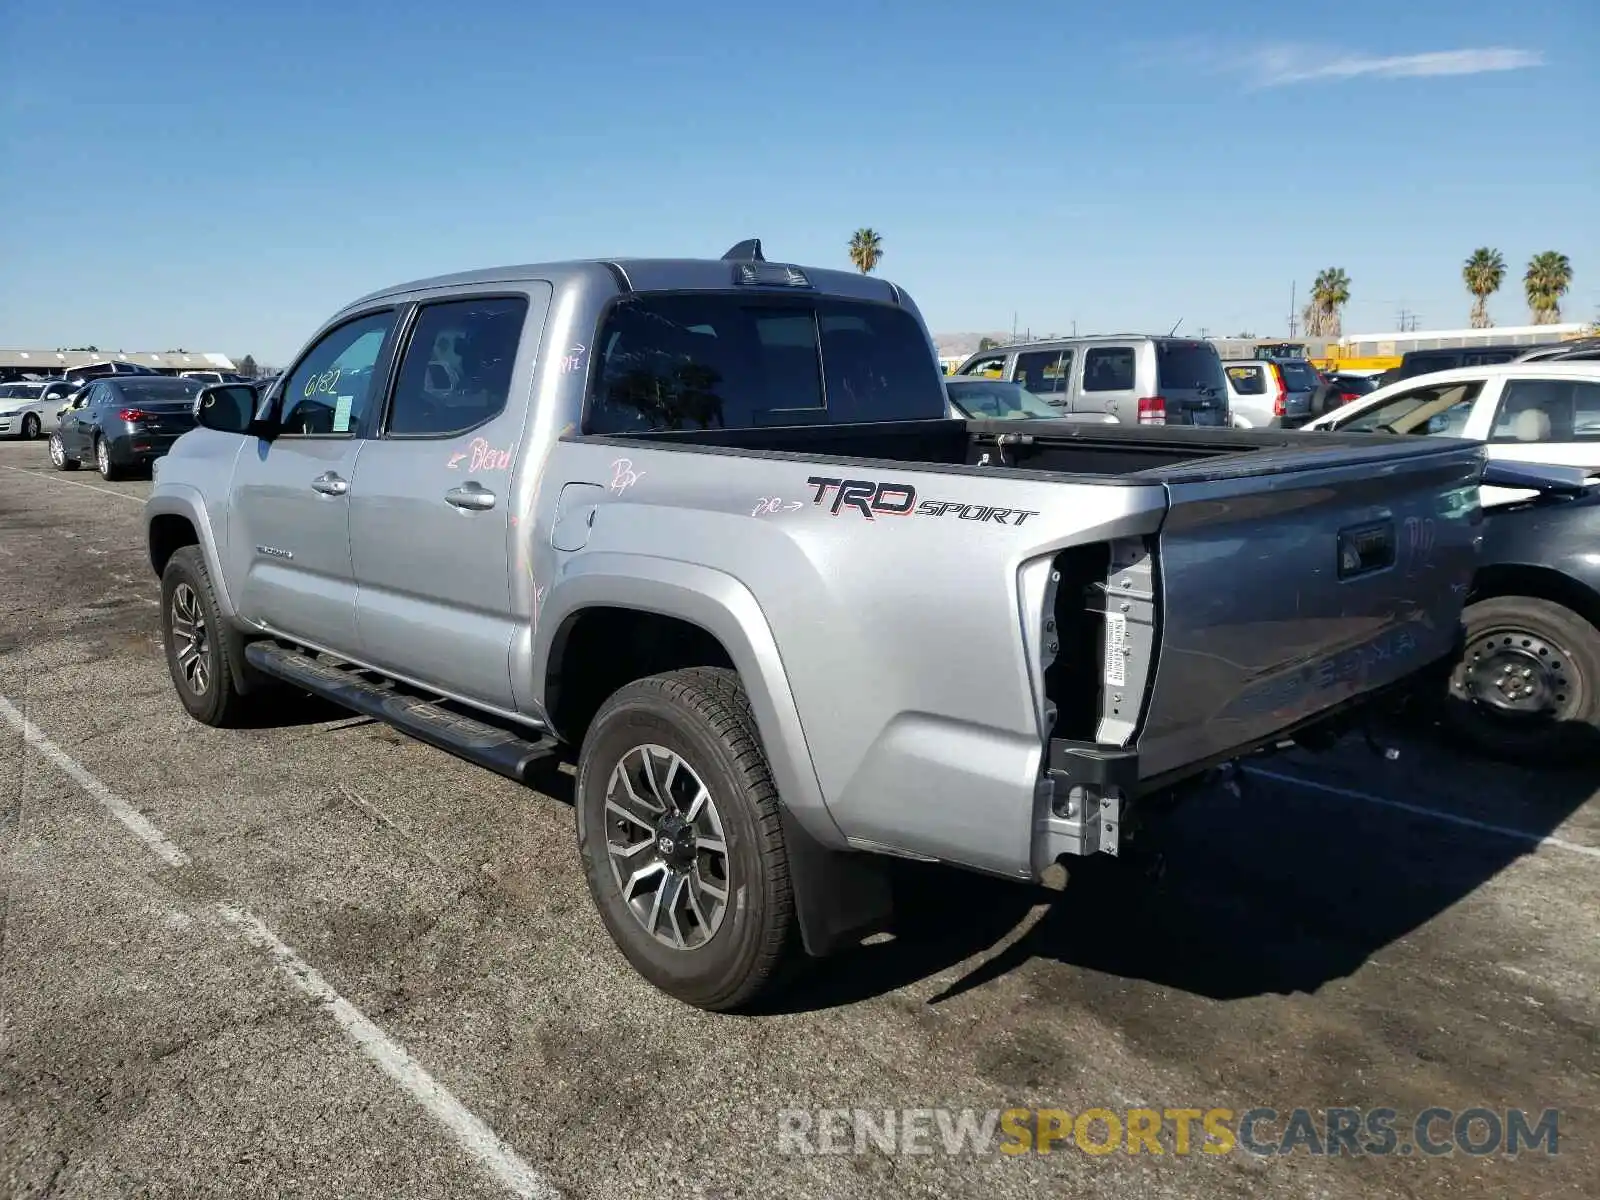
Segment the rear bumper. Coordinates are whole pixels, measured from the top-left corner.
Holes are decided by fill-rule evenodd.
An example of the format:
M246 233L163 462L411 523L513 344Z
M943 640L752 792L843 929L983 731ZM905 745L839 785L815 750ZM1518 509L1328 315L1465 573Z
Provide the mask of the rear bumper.
M108 451L114 464L121 465L146 464L166 454L181 434L158 434L137 432L133 433L123 433L109 439Z
M1382 713L1391 712L1417 693L1442 688L1465 643L1462 626L1450 651L1395 684L1350 698L1301 722L1162 775L1143 777L1138 752L1120 746L1052 739L1034 821L1031 854L1032 877L1039 878L1047 867L1063 858L1103 853L1118 856L1127 825L1138 817L1142 806L1210 777L1214 768L1293 743L1328 742Z

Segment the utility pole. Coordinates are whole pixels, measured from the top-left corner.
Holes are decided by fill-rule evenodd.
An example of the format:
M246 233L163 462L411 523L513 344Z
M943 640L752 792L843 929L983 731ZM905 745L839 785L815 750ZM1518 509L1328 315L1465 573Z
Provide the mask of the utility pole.
M1297 308L1297 281L1292 281L1291 288L1291 302L1288 319L1288 338L1293 339L1296 335L1298 327Z

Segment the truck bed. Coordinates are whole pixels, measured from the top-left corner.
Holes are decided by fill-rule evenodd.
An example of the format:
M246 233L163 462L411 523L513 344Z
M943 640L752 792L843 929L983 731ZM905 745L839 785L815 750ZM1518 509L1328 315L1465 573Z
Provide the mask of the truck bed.
M694 527L691 554L747 586L781 645L807 648L787 661L830 812L852 839L992 869L1017 870L1017 812L992 826L985 820L1013 805L1029 759L1057 788L1108 787L1132 796L1157 790L1386 689L1453 653L1479 538L1482 446L1451 439L1275 431L948 420L869 425L776 427L571 437L573 479L611 478L620 461L640 482L612 490L596 511L591 550L646 543L671 556ZM1035 852L1092 853L1098 828L1051 811L1034 812ZM907 795L949 793L952 775L965 804L906 811Z
M1047 475L1069 475L1104 483L1132 476L1130 482L1177 481L1195 482L1309 467L1321 462L1380 460L1392 456L1394 446L1417 446L1416 439L1385 435L1183 426L1123 426L1052 421L950 419L843 425L810 425L669 431L595 439L611 442L694 446L698 449L801 457L828 456L863 464L987 469L998 466Z

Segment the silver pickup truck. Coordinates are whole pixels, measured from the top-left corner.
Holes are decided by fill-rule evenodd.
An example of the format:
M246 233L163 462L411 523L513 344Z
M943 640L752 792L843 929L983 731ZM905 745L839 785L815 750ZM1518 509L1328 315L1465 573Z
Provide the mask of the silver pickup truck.
M324 325L265 396L239 384L206 388L195 405L199 424L161 460L146 510L150 564L161 579L165 646L177 695L196 720L221 727L283 684L324 696L519 781L573 747L577 842L595 902L620 950L647 980L688 1003L719 1011L748 1004L800 949L819 957L880 927L890 914L883 855L939 862L1026 881L1077 855L1117 854L1140 812L1209 770L1340 716L1452 654L1479 539L1482 448L1449 439L950 419L932 340L909 296L881 278L768 262L750 241L720 259L592 261L498 268L404 284L356 300Z

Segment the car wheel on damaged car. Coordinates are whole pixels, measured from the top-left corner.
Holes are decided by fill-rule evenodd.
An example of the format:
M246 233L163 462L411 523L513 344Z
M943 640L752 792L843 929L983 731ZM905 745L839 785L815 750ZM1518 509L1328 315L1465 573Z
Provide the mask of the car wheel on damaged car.
M1445 714L1450 729L1472 747L1497 757L1534 766L1566 763L1600 743L1600 631L1582 617L1558 603L1526 596L1498 596L1468 606L1464 613L1467 645L1450 678Z
M576 797L580 854L591 893L611 937L638 973L668 994L703 1009L723 1011L746 1006L777 974L796 941L793 903L776 793L745 692L735 671L717 668L694 668L646 678L625 686L604 703L584 738L578 766Z

